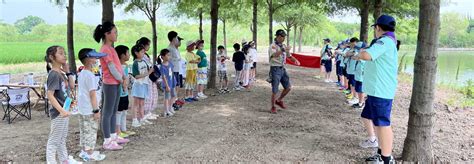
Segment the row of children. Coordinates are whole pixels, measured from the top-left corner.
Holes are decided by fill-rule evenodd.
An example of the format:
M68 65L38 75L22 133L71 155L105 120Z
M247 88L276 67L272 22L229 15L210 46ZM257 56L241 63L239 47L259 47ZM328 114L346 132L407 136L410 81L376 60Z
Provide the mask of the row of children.
M374 155L366 159L367 162L384 163L396 163L392 155L393 133L391 127L390 115L394 96L397 85L397 63L398 51L400 43L395 36L395 19L387 15L383 15L379 17L374 25L375 37L368 46L355 37L339 42L333 56L331 44L331 39L324 39L325 45L321 51L322 59L321 63L324 67L325 77L325 82L330 82L330 75L334 57L336 64L336 73L338 77L337 84L340 90L346 94L347 101L353 108L362 109L361 114L362 121L368 136L369 137L358 144L364 148L378 148Z

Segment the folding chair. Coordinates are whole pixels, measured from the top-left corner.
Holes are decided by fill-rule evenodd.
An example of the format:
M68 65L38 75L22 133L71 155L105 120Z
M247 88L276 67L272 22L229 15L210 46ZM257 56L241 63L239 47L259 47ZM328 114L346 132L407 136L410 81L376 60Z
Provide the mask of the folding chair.
M8 74L0 74L0 85L7 84L11 83L10 82L10 76L12 75ZM4 101L6 101L6 93L7 87L0 87L0 103Z
M29 91L31 90L28 88L10 88L6 90L7 94L7 101L2 101L2 106L4 110L4 115L2 120L8 119L7 120L9 124L15 119L19 116L23 116L29 120L31 119L31 109Z

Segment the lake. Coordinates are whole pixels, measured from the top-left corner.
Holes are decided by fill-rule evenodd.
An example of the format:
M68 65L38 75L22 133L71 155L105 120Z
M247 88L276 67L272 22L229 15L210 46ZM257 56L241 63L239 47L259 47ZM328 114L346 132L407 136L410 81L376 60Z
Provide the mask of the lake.
M452 85L461 86L465 85L468 80L474 80L474 51L439 51L438 56L437 63L438 61L437 82L439 84L445 84ZM404 53L408 53L404 59L406 63L403 72L413 75L413 64L415 55L415 51L399 51L399 56L400 54L399 61ZM456 78L458 67L459 65L459 70L458 77Z

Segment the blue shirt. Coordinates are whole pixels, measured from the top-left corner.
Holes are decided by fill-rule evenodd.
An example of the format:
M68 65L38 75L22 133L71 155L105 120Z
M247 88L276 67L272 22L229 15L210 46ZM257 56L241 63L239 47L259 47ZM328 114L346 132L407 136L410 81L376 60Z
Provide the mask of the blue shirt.
M123 89L122 84L120 84L120 97L124 97L128 96L128 92L125 92ZM122 67L124 71L124 76L127 76L127 78L129 73L129 69L128 65L122 65ZM128 79L129 78L125 79L128 80Z
M168 65L163 64L162 63L160 67L161 75L161 76L165 78L168 83L170 89L171 89L175 88L176 84L176 78L173 77L173 64L170 62L168 62ZM165 89L166 89L166 85L164 81L161 84L162 88Z
M366 62L365 67L364 76L364 83L363 92L370 96L387 99L393 99L395 95L396 87L397 89L397 76L398 54L396 47L396 43L389 36L384 36L379 39L369 48L365 50L371 57L371 61Z
M366 61L360 60L359 61L355 61L355 80L361 82L363 82L364 69Z
M341 67L345 67L348 60L348 58L344 57L345 53L349 51L351 49L349 48L345 48L342 52L342 57L341 55L342 59L341 57L342 62L340 64Z
M347 74L354 75L355 73L355 65L356 61L351 58L352 56L348 58L347 61L346 66L347 66L346 68ZM357 56L358 52L354 49L350 49L349 51L353 51L355 52L354 56Z

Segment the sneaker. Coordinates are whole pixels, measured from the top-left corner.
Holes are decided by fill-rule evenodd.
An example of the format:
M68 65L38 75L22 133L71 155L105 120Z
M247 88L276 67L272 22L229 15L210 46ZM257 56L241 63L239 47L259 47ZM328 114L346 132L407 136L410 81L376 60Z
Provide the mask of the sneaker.
M346 90L341 91L344 92L342 93L349 94L351 91L344 88Z
M132 136L136 134L136 132L130 131L122 131L122 133L124 133L128 135L128 136Z
M125 138L129 137L129 134L122 132L117 135L120 137Z
M224 89L225 93L230 93L231 91L227 88Z
M224 89L220 89L219 88L218 93L221 94L225 93Z
M89 154L83 150L82 149L79 155L80 158L85 162L87 162L91 160L91 158Z
M242 89L239 87L235 87L234 90L236 91L240 91Z
M385 163L382 158L380 154L376 154L372 156L367 158L366 161L367 163L374 164L383 164ZM390 159L388 163L390 164L394 164L396 163L394 157L392 156L390 156Z
M194 101L190 98L186 98L185 101L188 103L190 103Z
M193 101L199 101L199 97L194 97L190 99Z
M332 83L334 82L330 79L326 80L329 82L327 83Z
M320 76L314 76L314 78L319 79L322 77Z
M133 119L132 123L132 127L135 127L136 128L141 126L140 122L136 119Z
M365 148L377 148L379 146L378 143L377 139L373 140L375 141L370 141L370 139L366 139L366 140L360 142L359 145L360 147Z
M353 95L351 94L349 94L345 96L347 97L345 98L349 99L353 99Z
M125 138L119 137L117 137L114 141L119 144L125 144L129 142L130 140Z
M199 95L199 97L204 99L208 98L208 96L202 93L202 94Z
M272 107L271 109L271 113L274 114L278 113L277 112L276 107Z
M175 102L177 105L184 105L185 104L185 100L179 99Z
M144 119L139 123L142 125L152 125L153 123L145 119Z
M283 109L286 109L286 107L283 102L284 101L280 101L276 100L275 103L277 105Z
M172 117L174 115L170 112L164 112L163 116L166 117Z
M359 109L363 109L365 105L364 103L358 103L351 106L354 108Z
M103 145L103 148L106 150L110 150L112 151L116 150L120 150L124 148L116 143L118 142L112 141L108 143Z
M82 164L82 162L80 162L76 160L75 160L73 156L68 156L68 160L66 161L65 162L65 163L72 164Z
M91 159L90 157L91 161L101 161L105 159L106 155L104 154L100 154L100 152L98 151L94 151L92 155L90 155Z
M329 83L329 80L325 79L324 81L325 83Z
M346 89L342 86L338 89L342 91Z
M156 120L158 118L152 115L149 116L145 119L150 120Z
M347 103L349 103L351 105L358 104L359 100L356 98L354 98L347 101Z

